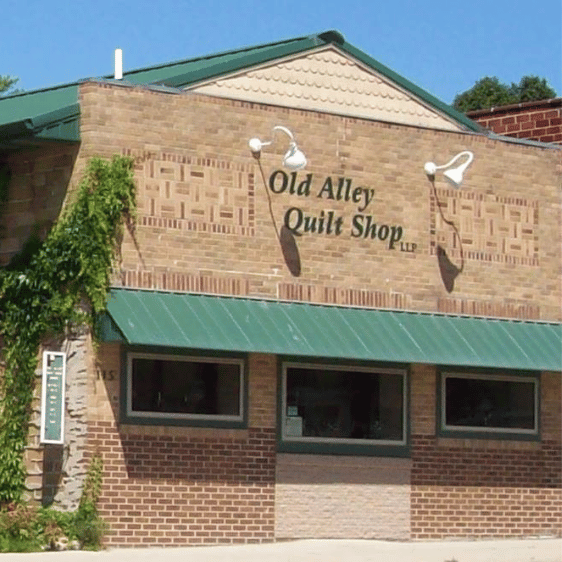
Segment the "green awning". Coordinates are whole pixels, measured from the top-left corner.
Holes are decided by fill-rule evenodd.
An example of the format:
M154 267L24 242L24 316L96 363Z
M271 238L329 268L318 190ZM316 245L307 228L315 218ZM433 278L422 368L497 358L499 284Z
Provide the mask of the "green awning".
M112 289L108 305L108 313L113 322L112 329L105 331L105 341L118 339L132 345L247 352L261 352L283 355L410 363L417 363L560 371L562 362L562 324L440 315L436 314L366 309L249 299L243 298L122 289Z

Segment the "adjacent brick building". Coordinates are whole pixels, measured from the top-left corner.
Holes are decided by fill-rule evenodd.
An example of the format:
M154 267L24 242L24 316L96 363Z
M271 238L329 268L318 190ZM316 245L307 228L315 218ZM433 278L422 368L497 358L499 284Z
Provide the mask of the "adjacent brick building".
M5 264L37 226L46 232L92 156L128 155L134 159L139 213L134 232L124 232L102 342L95 349L86 333L62 345L45 341L45 349L65 353L67 369L66 427L63 447L43 444L32 430L28 454L30 491L38 501L54 501L63 508L75 507L87 460L94 453L104 457L104 477L100 509L109 526L108 544L121 546L253 542L308 537L418 539L454 537L560 536L562 527L561 434L560 152L556 146L491 138L480 127L346 42L339 33L330 32L127 73L123 80L91 80L0 100L0 155L12 173L6 216L10 227L0 245L0 256ZM429 160L440 164L467 150L474 156L459 190L447 184L440 168L428 176L423 167ZM293 135L308 161L302 169L281 166ZM255 137L274 142L253 155L247 143Z
M562 144L562 98L551 99L521 103L468 112L467 116L494 133L516 138L534 140L542 142Z

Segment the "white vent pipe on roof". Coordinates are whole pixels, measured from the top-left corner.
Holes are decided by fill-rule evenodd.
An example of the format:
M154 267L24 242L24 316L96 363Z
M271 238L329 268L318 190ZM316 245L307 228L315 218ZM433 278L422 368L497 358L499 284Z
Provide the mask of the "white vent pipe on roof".
M123 77L123 68L122 49L116 49L115 52L115 79L120 81Z

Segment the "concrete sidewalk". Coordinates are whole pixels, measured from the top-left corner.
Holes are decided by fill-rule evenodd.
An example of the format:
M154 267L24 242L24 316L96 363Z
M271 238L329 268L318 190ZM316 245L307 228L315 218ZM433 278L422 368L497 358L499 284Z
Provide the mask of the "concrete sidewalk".
M369 562L373 561L380 562L562 562L562 539L546 539L523 539L467 541L411 542L396 542L373 540L302 540L254 545L212 546L204 547L111 549L99 552L72 551L25 554L0 554L0 562L159 562Z

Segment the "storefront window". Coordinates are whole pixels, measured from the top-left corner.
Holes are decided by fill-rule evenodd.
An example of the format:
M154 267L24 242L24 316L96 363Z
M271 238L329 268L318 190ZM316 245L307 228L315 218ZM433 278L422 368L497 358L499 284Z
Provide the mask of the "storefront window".
M234 359L225 359L194 357L185 357L132 353L128 355L127 392L127 413L129 417L157 420L170 420L190 422L201 422L195 425L204 425L208 422L241 422L243 418L243 361Z
M283 395L282 438L285 443L344 445L406 445L405 416L405 375L404 371L328 365L285 364L283 370Z
M443 431L472 431L496 434L500 433L511 434L538 435L538 379L534 377L445 373L441 377L441 426Z

